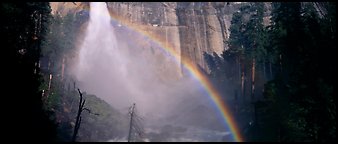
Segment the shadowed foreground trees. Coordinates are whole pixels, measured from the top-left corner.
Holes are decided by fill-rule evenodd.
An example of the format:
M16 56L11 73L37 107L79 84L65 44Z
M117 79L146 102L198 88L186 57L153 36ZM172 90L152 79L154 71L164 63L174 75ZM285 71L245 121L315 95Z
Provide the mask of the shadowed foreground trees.
M252 126L243 131L247 141L301 141L332 142L336 141L336 100L334 88L335 82L336 68L336 29L335 25L336 17L336 4L328 2L319 3L275 2L272 5L271 23L270 26L264 27L260 26L261 17L259 16L260 6L255 3L249 4L234 14L230 28L231 34L229 40L229 49L225 51L221 56L205 54L205 58L211 71L210 77L218 80L219 85L226 82L237 85L235 89L242 91L240 97L243 101L240 112L238 115L242 117L248 115L253 122ZM262 92L249 102L247 100L250 95L250 85L254 89L254 84L263 86L255 89ZM223 82L217 78L225 76L227 79ZM250 15L249 21L244 20L245 15ZM316 6L320 6L320 13ZM255 75L257 77L254 82Z
M4 135L2 140L6 141L8 140L39 141L46 142L55 140L56 131L55 130L55 125L49 118L49 114L42 109L41 93L38 88L41 82L41 77L39 73L40 44L44 39L51 10L48 2L42 2L34 3L30 2L18 3L6 3L0 3L0 14L2 21L0 24L0 29L2 49L1 57L5 59L1 61L6 64L2 66L2 70L6 74L2 76L7 80L2 83L6 86L2 93L2 101L5 107L3 109L2 118L4 121L5 129L3 129Z

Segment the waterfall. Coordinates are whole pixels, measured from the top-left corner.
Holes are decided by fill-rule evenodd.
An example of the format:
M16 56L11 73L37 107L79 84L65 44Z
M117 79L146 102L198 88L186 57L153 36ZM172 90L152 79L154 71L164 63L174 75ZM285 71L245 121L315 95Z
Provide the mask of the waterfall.
M207 98L199 83L189 77L174 81L167 82L159 79L159 75L166 76L165 72L158 74L157 67L161 67L168 63L164 59L169 57L164 52L162 58L151 54L150 47L156 47L161 50L161 47L155 44L145 48L137 44L137 41L148 40L141 37L139 33L131 33L129 29L122 29L126 26L112 18L105 3L103 2L90 2L90 18L85 33L83 41L79 48L78 61L73 72L78 82L77 86L83 91L89 94L93 94L102 99L118 110L122 113L127 114L128 107L133 103L137 103L139 112L142 116L148 129L158 129L167 124L181 126L190 125L186 127L197 127L189 123L203 125L200 129L201 132L212 133L216 131L204 131L208 129L218 129L222 124L222 120L218 117L213 105ZM190 135L188 132L178 137L188 137L196 140L203 141L201 138ZM161 65L154 65L159 62ZM167 138L168 142L171 139ZM116 26L119 24L123 26Z
M90 16L89 23L86 30L84 40L80 48L79 55L79 63L76 69L76 74L77 78L80 82L80 88L90 93L95 94L106 99L112 96L111 89L117 88L121 91L126 91L133 92L123 85L117 84L117 82L122 81L126 79L128 74L126 67L126 64L129 60L124 57L123 51L119 47L119 45L115 35L114 28L111 24L111 18L109 12L107 8L106 3L96 2L90 2ZM121 103L128 105L127 101Z

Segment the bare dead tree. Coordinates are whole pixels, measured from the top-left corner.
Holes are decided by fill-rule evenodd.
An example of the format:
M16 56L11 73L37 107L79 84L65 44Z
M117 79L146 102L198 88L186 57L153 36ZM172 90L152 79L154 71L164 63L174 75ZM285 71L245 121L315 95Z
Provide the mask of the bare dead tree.
M91 112L91 110L87 108L83 108L83 110L85 110L90 114L96 115L99 116L99 115L100 114L96 113Z
M79 95L80 93L80 98L78 111L76 119L75 128L74 126L74 131L72 139L73 142L75 142L78 131L80 127L81 122L82 118L81 120L81 114L84 109L83 108L86 101L83 99L83 95L80 90L81 89L78 89Z
M83 95L80 90L79 88L78 91L78 92L80 96L79 106L77 115L76 120L76 121L73 134L72 141L75 142L78 131L79 130L82 119L81 114L83 110L86 110L88 113L96 115L100 115L99 114L91 112L91 110L87 108L84 108L84 105L86 101L87 100L83 99Z
M132 129L133 115L134 114L135 102L130 109L129 113L131 116L130 121L130 125L128 137L128 142L130 142Z
M143 137L144 131L143 127L142 126L142 122L143 120L137 113L135 105L136 105L135 103L130 107L129 111L130 117L130 125L128 137L128 142L131 142L132 138L133 135L134 137L134 135L139 137Z

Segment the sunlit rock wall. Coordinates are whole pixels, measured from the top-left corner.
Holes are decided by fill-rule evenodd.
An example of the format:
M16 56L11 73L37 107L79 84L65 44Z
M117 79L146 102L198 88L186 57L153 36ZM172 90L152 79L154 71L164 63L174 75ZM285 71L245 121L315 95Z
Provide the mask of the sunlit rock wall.
M229 30L233 13L238 10L238 8L244 3L237 3L233 2L229 3L225 2L148 2L108 2L108 7L112 15L117 15L132 24L137 26L136 30L146 31L151 35L160 39L162 47L173 49L178 56L175 61L171 60L158 48L152 49L150 45L143 41L142 45L145 52L149 56L154 56L158 61L158 73L172 79L176 79L184 75L181 65L182 61L190 61L194 64L199 66L208 72L208 68L203 56L203 52L221 54L223 50L228 48L226 43L228 40L230 34ZM51 3L54 14L57 11L62 14L73 12L78 12L82 9L89 9L88 3L58 2L60 3ZM264 21L267 25L269 22L268 15Z
M165 44L174 49L179 55L179 61L184 61L188 60L193 62L194 64L198 65L207 70L207 66L203 58L203 52L211 53L215 52L219 55L226 47L225 41L227 41L229 34L228 29L230 24L232 11L233 8L225 3L211 3L193 2L185 3L165 2L149 3L129 2L127 3L107 3L110 11L126 18L132 23L136 23L142 26L143 30L152 31L157 36L165 40ZM179 74L180 75L182 71L180 66L176 66ZM168 71L172 65L166 65L169 67L164 70Z

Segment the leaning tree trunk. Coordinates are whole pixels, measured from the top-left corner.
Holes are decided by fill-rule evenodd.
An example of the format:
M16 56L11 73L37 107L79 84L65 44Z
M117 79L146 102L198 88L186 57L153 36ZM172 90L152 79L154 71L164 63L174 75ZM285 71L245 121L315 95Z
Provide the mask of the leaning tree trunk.
M255 101L254 100L255 86L255 58L253 58L252 63L252 78L251 93L251 102Z
M272 70L272 61L270 57L269 64L269 71L270 75L269 79L270 81L273 77Z
M239 55L236 59L236 68L237 66L236 75L236 79L235 77L236 85L235 93L236 99L235 99L236 101L236 106L235 110L237 114L238 113L240 105L240 104L239 100L240 102L241 92L241 65L240 58Z
M283 67L282 62L283 58L282 60L282 54L279 55L280 61L280 72L283 73Z
M131 108L130 113L131 117L130 120L130 125L128 137L128 142L132 141L131 140L131 137L133 125L133 118L135 106L135 102Z
M72 141L75 142L78 131L80 127L81 122L82 118L81 120L81 114L84 109L83 109L85 102L85 100L83 100L83 96L81 92L80 93L80 89L78 89L78 91L80 95L79 107L76 119L76 121L74 129L73 138L72 136Z
M63 83L64 77L65 63L65 56L64 54L62 60L61 73L61 80Z
M263 70L264 80L268 79L267 78L266 69L266 61L264 57L263 62Z
M243 99L243 103L245 104L244 88L245 82L245 77L244 79L245 74L244 69L244 65L242 61L241 66L241 95Z

